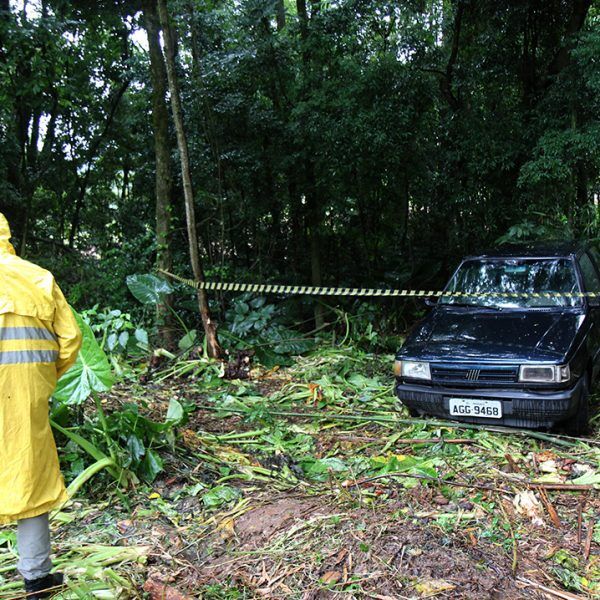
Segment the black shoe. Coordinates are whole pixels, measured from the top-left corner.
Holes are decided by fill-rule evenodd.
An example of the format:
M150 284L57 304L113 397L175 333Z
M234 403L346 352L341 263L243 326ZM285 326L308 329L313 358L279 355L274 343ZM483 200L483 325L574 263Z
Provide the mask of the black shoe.
M25 584L26 598L29 600L36 600L50 597L62 587L64 578L61 573L56 573L52 574L49 574L44 577L33 580L29 580L25 579Z

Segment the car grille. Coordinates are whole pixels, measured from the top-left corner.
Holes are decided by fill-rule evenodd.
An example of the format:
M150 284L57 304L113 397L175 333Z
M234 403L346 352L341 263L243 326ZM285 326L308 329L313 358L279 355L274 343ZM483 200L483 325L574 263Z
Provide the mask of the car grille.
M478 383L491 384L514 383L518 381L518 367L514 366L487 366L465 365L431 365L431 376L433 382L444 383L450 382L457 383Z

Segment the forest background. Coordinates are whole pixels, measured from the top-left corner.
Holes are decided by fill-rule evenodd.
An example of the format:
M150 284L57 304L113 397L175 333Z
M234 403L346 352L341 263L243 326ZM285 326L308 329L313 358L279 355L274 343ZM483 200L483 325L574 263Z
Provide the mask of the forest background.
M394 2L375 0L170 0L168 7L191 166L199 241L205 276L216 280L359 286L435 288L442 285L462 256L501 241L556 237L598 237L600 224L598 206L600 154L600 6L590 0L511 1L425 0ZM0 7L0 209L10 219L18 253L53 270L75 307L139 307L124 284L126 276L160 267L191 275L178 147L171 116L158 6L154 0L130 1L1 0ZM371 310L385 314L391 329L402 329L407 321L392 318L408 306L378 302ZM192 321L198 313L190 291L180 291L175 301ZM297 322L311 313L311 303L297 300L289 309ZM218 320L225 320L227 305L222 299L213 306ZM166 310L164 320L178 326Z

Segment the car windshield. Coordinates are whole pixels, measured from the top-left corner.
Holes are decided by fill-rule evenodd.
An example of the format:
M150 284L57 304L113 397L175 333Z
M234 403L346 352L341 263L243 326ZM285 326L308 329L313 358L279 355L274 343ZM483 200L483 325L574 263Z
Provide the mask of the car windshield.
M573 307L582 305L582 299L577 297L546 297L524 296L513 298L506 298L492 295L497 293L526 294L563 293L580 292L573 262L567 259L489 259L485 260L471 260L463 263L453 277L445 290L473 294L483 294L470 296L444 297L440 299L440 303L454 305L463 304L503 308L558 307Z

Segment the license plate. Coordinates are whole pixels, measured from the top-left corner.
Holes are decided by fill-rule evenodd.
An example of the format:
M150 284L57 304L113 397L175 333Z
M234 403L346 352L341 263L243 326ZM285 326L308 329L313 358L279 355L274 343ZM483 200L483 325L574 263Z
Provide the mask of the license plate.
M489 418L502 418L502 404L500 401L492 400L470 399L464 398L450 398L449 403L450 415L455 416L467 416Z

